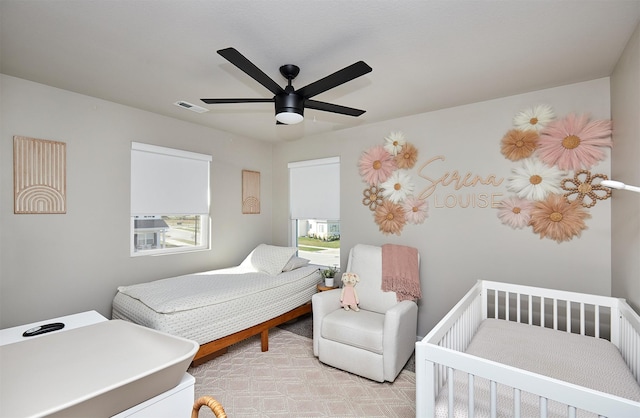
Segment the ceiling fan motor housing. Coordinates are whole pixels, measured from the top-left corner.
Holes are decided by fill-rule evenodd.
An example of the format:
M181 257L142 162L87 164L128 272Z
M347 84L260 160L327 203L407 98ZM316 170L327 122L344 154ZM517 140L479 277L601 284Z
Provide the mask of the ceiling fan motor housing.
M301 96L294 92L289 92L287 87L284 93L277 94L275 97L275 114L284 113L296 113L302 116L304 115L304 101Z

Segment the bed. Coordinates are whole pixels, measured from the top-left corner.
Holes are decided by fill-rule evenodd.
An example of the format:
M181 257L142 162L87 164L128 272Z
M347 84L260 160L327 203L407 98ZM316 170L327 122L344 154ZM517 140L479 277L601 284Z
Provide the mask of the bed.
M261 335L262 351L268 351L268 329L311 312L311 297L317 290L321 277L318 266L310 265L308 260L295 256L296 247L280 247L262 244L252 251L239 266L174 277L135 285L119 287L112 304L112 318L125 320L174 335L193 340L201 344L192 364L197 365L225 352L230 345L257 334Z
M640 318L623 299L488 281L479 281L425 337L416 343L416 417L422 417L591 417L640 417Z

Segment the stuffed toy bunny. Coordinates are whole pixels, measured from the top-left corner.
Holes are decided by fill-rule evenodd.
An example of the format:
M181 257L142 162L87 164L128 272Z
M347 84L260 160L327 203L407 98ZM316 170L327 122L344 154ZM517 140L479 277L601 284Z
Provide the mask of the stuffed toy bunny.
M357 312L359 309L357 305L359 304L359 299L356 292L355 285L361 280L357 274L347 272L342 275L342 279L343 287L342 287L340 300L343 308L347 311L351 309Z

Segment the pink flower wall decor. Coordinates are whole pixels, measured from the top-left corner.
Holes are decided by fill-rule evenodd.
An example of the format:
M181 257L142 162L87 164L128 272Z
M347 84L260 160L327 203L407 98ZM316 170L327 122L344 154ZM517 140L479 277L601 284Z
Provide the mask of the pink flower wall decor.
M413 168L417 160L418 154L418 150L411 144L407 142L402 147L395 157L396 163L399 168L404 169L408 169Z
M404 212L406 221L412 224L422 224L427 217L428 204L427 200L419 199L412 195L407 197L402 205L402 208Z
M539 234L541 239L546 237L554 240L558 242L569 241L574 237L579 236L583 230L587 228L584 220L592 216L582 207L578 201L567 202L563 195L551 194L544 201L536 202L534 207L531 211L531 224L535 233Z
M512 161L517 161L531 156L535 152L539 136L538 132L534 130L526 130L512 129L506 133L501 142L501 152L506 158Z
M379 230L385 234L392 234L401 235L402 230L406 224L406 220L404 211L400 205L387 200L384 200L381 205L377 206L375 213L375 222L379 225Z
M531 225L534 233L561 243L579 236L587 228L585 220L591 217L587 209L592 207L600 200L607 200L611 195L611 190L599 184L608 177L604 174L592 174L589 169L607 157L606 147L612 148L612 122L608 120L591 120L589 115L572 113L558 120L550 105L537 105L518 112L513 119L514 129L509 130L501 140L501 152L508 160L520 162L520 167L512 168L512 175L507 178L506 188L516 195L504 199L499 203L497 216L503 224L519 230Z
M601 120L591 121L588 115L580 115L570 114L564 118L550 123L547 127L542 130L538 144L538 154L541 160L551 166L556 166L563 170L579 170L583 168L588 169L606 157L603 147L612 147L612 124L610 120Z
M511 197L505 199L500 202L497 215L503 224L507 225L514 229L521 229L528 226L531 218L531 210L535 204L532 201L515 197Z
M414 184L408 170L415 166L418 156L418 148L406 141L404 134L400 131L394 131L384 138L384 144L372 147L363 153L359 161L359 169L361 177L369 186L363 192L362 204L372 210L374 220L382 233L400 235L406 223L418 224L423 223L427 216L427 201L418 199L413 196Z
M360 173L366 183L373 186L386 181L393 171L397 168L394 157L390 153L386 151L382 145L375 146L364 152L360 160L359 165Z

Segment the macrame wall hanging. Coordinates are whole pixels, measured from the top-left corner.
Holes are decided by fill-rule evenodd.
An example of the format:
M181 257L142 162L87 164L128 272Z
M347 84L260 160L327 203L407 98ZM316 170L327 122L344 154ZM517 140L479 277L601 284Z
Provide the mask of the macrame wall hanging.
M261 209L260 206L260 172L248 170L242 170L242 214L260 214Z
M18 136L14 136L14 214L66 214L66 143Z

